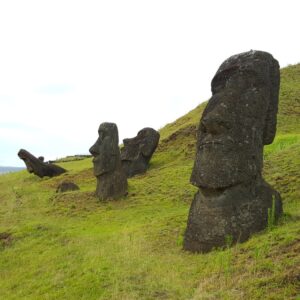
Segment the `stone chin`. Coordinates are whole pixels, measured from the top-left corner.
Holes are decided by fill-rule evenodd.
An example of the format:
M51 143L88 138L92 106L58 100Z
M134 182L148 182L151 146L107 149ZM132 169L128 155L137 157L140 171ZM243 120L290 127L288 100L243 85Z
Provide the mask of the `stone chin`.
M191 183L200 188L225 188L249 181L256 177L259 173L262 167L261 159L246 145L240 146L239 149L235 149L231 143L231 145L221 144L209 144L207 143L203 145L200 144L196 157L195 163L191 177Z

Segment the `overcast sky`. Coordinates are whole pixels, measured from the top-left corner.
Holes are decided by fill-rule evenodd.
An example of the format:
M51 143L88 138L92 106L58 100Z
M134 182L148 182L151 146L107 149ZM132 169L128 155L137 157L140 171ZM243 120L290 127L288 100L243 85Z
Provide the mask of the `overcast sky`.
M277 59L282 67L300 62L299 15L300 4L298 0L271 1L263 0L240 1L138 0L58 1L0 0L0 144L1 148L0 165L11 166L24 166L23 162L17 157L18 149L24 148L37 156L43 155L46 160L76 154L85 154L97 138L98 126L103 122L114 122L118 125L120 141L124 138L133 136L144 127L160 128L189 111L210 97L210 82L219 65L229 56L252 49L268 51Z

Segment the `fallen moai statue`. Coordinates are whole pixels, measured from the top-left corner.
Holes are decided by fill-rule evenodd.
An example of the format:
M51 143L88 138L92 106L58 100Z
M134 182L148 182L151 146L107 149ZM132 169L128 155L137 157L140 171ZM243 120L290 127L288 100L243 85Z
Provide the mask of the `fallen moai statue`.
M60 175L61 174L66 172L66 170L54 164L46 163L45 163L41 157L37 158L34 156L29 152L23 149L21 149L18 153L19 158L23 160L29 173L33 173L39 177L41 178L47 176L51 177Z

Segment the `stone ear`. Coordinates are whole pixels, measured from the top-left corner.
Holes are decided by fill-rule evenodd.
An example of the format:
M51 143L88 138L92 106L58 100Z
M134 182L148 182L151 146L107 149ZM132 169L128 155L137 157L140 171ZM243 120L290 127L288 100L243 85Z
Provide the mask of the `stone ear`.
M278 60L273 59L273 61L272 65L270 69L270 92L271 90L270 100L267 113L265 120L265 125L263 135L263 141L264 145L267 145L272 143L274 139L276 133L277 115L279 98L280 78L280 74L279 65L277 61Z

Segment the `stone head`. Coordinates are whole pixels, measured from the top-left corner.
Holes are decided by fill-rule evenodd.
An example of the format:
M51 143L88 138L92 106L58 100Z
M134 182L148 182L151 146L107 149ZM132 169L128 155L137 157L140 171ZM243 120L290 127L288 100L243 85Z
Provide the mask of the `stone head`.
M123 160L133 160L141 156L147 160L149 157L149 161L156 148L158 144L160 136L158 132L152 128L144 128L138 132L137 136L133 138L123 140L124 145L121 156Z
M49 163L45 163L43 157L36 158L36 157L26 150L22 149L20 149L18 153L19 158L23 160L29 173L33 173L38 176L42 178L45 176L54 177L52 176L57 176L61 174L66 172L67 171L63 168L54 164Z
M116 163L119 157L118 136L118 130L116 124L112 123L106 123L102 123L99 127L98 132L99 137L94 144L89 150L93 156L94 172L95 176L99 176L114 170L116 166Z
M24 149L20 149L18 153L19 158L23 160L29 173L33 173L35 169L37 169L40 165L41 163L42 162L26 150Z
M199 187L216 188L225 188L261 176L263 161L263 146L272 143L276 130L276 117L278 106L279 83L280 79L279 64L269 53L260 51L250 51L230 57L220 66L211 83L212 95L203 113L198 130L197 150L195 163L191 178L191 183Z

